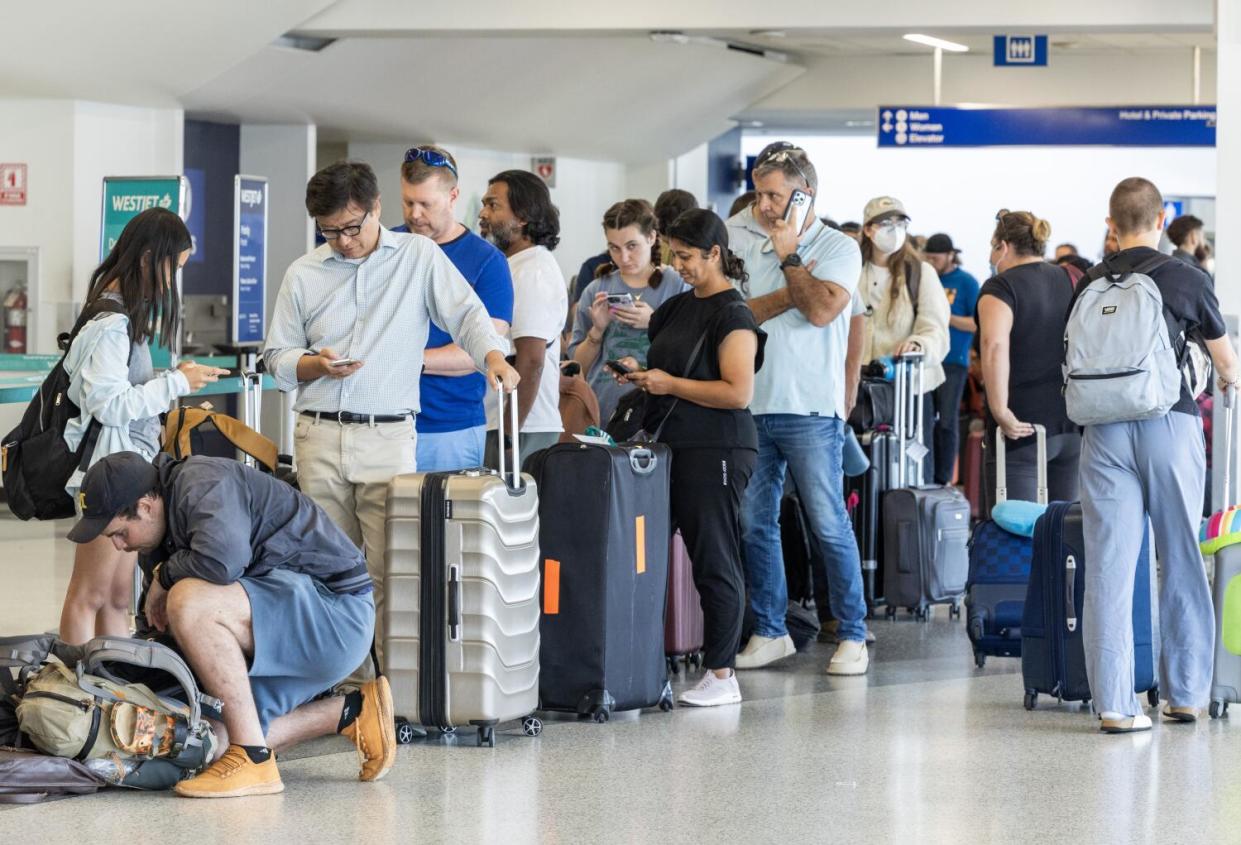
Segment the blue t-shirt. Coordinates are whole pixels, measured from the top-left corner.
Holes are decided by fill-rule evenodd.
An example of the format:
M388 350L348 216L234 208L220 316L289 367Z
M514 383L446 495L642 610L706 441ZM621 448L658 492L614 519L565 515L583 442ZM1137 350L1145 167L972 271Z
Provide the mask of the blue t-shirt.
M940 278L950 305L950 312L952 316L974 317L980 288L978 281L969 273L958 267ZM961 330L950 326L950 350L943 364L969 367L969 354L973 333Z
M420 433L445 433L486 425L484 402L487 390L485 377L480 372L456 377L423 373L420 382L420 411L416 418L416 430ZM462 235L440 247L474 289L492 318L512 323L513 313L513 286L507 259L496 247L467 229ZM451 336L441 327L431 322L426 345L427 350L453 344ZM409 228L403 225L391 230L395 232L408 232Z

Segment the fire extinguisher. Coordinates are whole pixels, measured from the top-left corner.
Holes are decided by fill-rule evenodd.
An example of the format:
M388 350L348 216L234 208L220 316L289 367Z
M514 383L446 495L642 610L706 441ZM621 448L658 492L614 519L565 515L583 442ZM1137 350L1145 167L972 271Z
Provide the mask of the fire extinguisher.
M27 295L24 284L20 281L7 292L3 300L4 318L4 352L11 354L25 354L27 350Z

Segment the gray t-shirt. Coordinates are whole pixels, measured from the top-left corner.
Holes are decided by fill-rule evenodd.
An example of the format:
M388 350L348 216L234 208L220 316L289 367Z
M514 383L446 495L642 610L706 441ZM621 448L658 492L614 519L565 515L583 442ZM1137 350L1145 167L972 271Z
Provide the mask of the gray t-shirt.
M621 397L635 388L618 384L610 372L602 366L608 361L633 356L644 368L651 342L646 329L630 328L613 319L605 330L599 355L586 373L586 379L594 391L599 402L601 423L606 424ZM645 302L655 311L667 300L690 289L677 273L669 267L663 267L662 280L657 288L634 288L625 283L617 270L590 283L585 289L575 309L574 333L568 354L572 357L578 345L583 341L593 325L589 310L598 292L613 294L631 293L635 300Z

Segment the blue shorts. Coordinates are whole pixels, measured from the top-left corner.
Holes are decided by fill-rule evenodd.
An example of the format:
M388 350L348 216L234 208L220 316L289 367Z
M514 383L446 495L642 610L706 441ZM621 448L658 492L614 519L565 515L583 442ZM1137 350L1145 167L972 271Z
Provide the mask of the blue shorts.
M265 736L272 720L308 702L349 676L367 658L374 634L375 610L372 593L335 594L318 580L301 573L277 569L258 577L243 577L240 581L248 596L251 607L254 653L249 673L252 692L261 726Z
M416 447L416 466L418 472L453 471L483 466L486 431L486 425L450 432L418 433Z

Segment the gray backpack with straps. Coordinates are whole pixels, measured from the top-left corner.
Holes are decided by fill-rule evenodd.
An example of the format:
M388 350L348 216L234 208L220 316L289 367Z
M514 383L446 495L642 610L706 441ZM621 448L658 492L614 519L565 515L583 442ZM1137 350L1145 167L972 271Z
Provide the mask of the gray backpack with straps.
M0 687L15 716L21 739L46 754L80 761L110 784L142 789L165 789L208 766L216 748L215 733L201 712L204 705L219 712L220 701L201 693L184 659L167 646L148 640L117 637L99 637L82 646L66 646L49 635L0 639Z
M1181 371L1186 345L1183 336L1174 345L1165 319L1162 296L1150 273L1173 258L1158 254L1129 271L1114 275L1106 265L1087 276L1071 309L1065 332L1064 392L1068 417L1079 426L1158 418L1166 414L1180 398L1183 377Z

